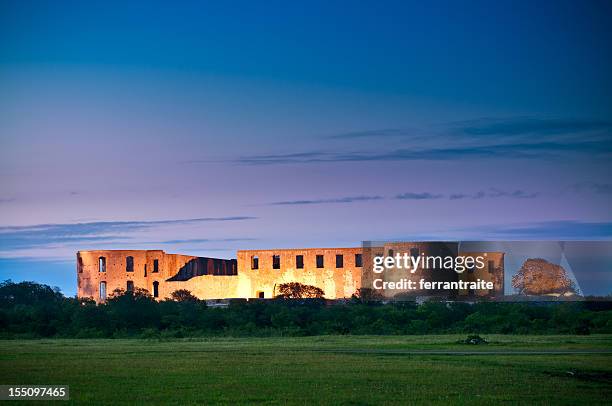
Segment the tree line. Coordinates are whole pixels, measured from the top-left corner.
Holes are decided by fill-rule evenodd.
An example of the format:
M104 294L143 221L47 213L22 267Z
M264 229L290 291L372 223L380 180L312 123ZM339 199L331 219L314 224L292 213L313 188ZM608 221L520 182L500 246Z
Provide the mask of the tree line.
M216 336L297 336L335 334L369 334L390 335L394 334L491 333L518 334L573 334L612 333L612 307L610 302L569 302L547 305L524 303L483 302L472 304L457 302L428 302L418 305L413 302L381 303L357 297L345 302L332 302L321 299L295 299L295 289L288 289L286 297L264 300L234 300L225 308L208 306L185 290L176 291L169 300L155 301L147 291L138 289L132 292L117 291L104 304L98 305L91 300L66 297L57 289L36 282L0 282L0 339L53 337L72 338L150 338Z

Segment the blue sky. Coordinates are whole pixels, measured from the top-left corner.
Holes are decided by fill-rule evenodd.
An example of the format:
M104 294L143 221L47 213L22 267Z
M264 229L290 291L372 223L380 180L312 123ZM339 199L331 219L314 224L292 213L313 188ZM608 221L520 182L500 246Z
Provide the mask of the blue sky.
M604 1L478 2L311 2L293 5L288 2L197 2L175 5L168 2L52 2L2 1L0 11L0 279L29 279L60 286L68 295L75 292L73 256L78 249L113 248L155 248L198 255L232 257L236 249L308 246L356 246L363 240L432 238L507 239L610 239L612 235L612 165L612 25L612 7ZM610 293L612 281L608 278L597 293Z

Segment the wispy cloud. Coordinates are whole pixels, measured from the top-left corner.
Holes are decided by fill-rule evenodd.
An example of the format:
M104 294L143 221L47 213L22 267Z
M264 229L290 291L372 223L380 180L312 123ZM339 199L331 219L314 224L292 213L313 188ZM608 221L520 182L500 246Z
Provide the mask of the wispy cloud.
M490 189L473 193L457 193L449 195L449 199L453 200L462 199L473 199L496 198L508 198L529 199L534 198L538 196L538 192L527 192L523 190L505 191L494 188L490 188Z
M585 192L590 192L600 194L612 194L612 184L608 183L604 183L590 182L582 182L576 183L571 186L571 189L578 193Z
M518 143L513 144L474 146L465 146L449 148L409 149L398 149L385 152L372 152L368 151L356 152L329 152L315 151L285 154L244 156L234 160L235 163L247 165L300 164L335 162L397 161L439 161L494 158L529 159L548 159L566 155L587 155L592 158L609 157L612 153L612 138L611 140L559 142Z
M450 200L469 199L502 198L529 199L537 197L539 193L520 190L506 191L495 188L488 189L472 193L457 193L447 194L427 192L407 192L395 195L392 199L401 200L429 200L446 199ZM301 200L294 200L273 202L268 204L275 206L304 205L328 204L351 203L382 200L387 198L379 195L373 195L371 196L366 195L360 196L334 198L328 198Z
M476 234L482 238L496 238L508 240L525 239L535 239L586 240L590 239L599 240L608 240L612 238L612 222L595 222L573 221L549 221L515 225L483 226L470 228L469 231Z
M412 136L418 131L414 129L387 128L385 129L379 129L356 131L342 133L330 135L324 138L331 139L335 139L346 140L350 139L371 138L388 138L407 137Z
M376 141L387 138L394 138L393 144L399 148L381 150L379 142L369 150L339 151L325 148L285 153L244 156L231 160L235 163L247 165L301 164L332 162L398 161L438 161L497 158L516 159L550 159L565 156L588 156L592 158L612 158L612 122L597 120L551 119L524 117L514 118L485 118L467 121L448 123L444 129L433 131L427 136L414 130L394 128L348 132L325 137L329 140L338 139L370 139Z
M528 199L538 197L538 192L529 192L522 190L506 191L495 188L488 188L490 189L480 191L473 193L460 193L442 194L426 192L409 192L396 195L394 199L405 200L422 200L447 199L451 200L466 199L506 198Z
M509 118L484 118L455 122L449 124L454 131L459 133L477 136L483 136L502 135L509 136L532 135L548 136L555 135L597 132L605 132L609 135L612 130L612 121L583 119L557 118L517 117Z
M205 222L239 221L257 219L257 217L245 216L234 216L230 217L210 217L186 219L159 220L143 221L104 221L75 223L43 224L20 226L0 226L0 234L8 232L29 232L46 233L77 234L82 235L97 232L107 232L118 229L123 231L163 225L182 224L189 224Z
M384 198L381 196L354 196L352 197L330 198L324 199L304 200L281 201L269 203L269 205L283 206L286 205L305 205L328 204L350 203L380 200Z
M424 200L439 199L444 198L444 194L434 194L426 192L420 193L407 192L407 193L400 194L395 196L395 199L406 200Z
M258 239L252 238L234 238L212 239L203 239L199 238L197 239L182 239L170 240L154 242L150 242L149 244L177 245L184 244L192 244L218 242L235 242L250 241L254 241Z
M78 244L96 242L125 241L129 239L128 233L150 228L169 225L181 225L211 222L241 221L254 219L257 217L243 216L235 216L233 217L216 217L185 219L140 221L108 221L56 224L42 224L23 226L0 226L0 246L3 251L8 251L49 246L55 244Z

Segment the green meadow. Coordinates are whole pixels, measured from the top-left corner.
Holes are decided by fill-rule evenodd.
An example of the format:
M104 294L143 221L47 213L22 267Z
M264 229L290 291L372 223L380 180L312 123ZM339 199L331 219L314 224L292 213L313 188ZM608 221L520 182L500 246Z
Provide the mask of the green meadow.
M65 340L61 339L0 341L0 384L66 384L70 386L71 403L138 404L164 403L185 404L242 404L253 403L276 404L495 404L499 403L560 404L606 404L612 396L612 335L572 336L522 336L484 335L490 344L472 345L458 343L465 335L429 335L425 336L326 336L291 338L228 338L153 340Z

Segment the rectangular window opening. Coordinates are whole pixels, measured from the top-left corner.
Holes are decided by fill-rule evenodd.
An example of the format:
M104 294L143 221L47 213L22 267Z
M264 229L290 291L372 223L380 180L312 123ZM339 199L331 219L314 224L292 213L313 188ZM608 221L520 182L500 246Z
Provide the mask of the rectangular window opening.
M272 259L273 261L273 269L280 269L280 256L278 255L273 255Z
M324 268L324 255L316 255L316 267L319 268Z
M336 268L343 268L343 256L342 254L338 254L337 256L336 254Z
M303 269L304 267L304 259L303 255L297 255L296 258L296 268L299 269Z
M256 270L259 269L259 260L258 256L251 256L251 268L252 270Z
M106 293L106 283L107 282L103 281L101 283L100 281L99 296L99 297L101 301L105 301L106 299L107 294Z
M413 258L418 258L420 254L420 252L419 248L410 248L410 256Z
M133 272L134 270L134 260L132 256L127 256L126 259L126 272Z
M355 254L355 266L358 267L362 267L363 265L362 254Z

